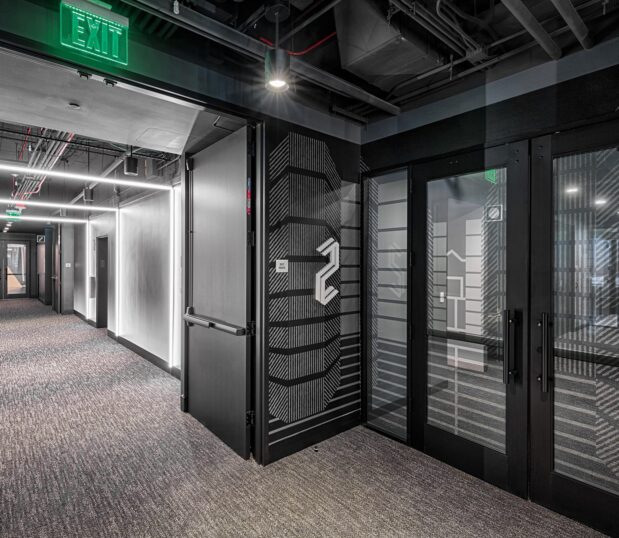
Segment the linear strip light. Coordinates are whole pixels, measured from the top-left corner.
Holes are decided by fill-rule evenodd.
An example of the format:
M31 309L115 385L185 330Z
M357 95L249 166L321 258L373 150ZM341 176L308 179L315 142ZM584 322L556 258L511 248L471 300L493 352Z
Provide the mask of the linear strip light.
M63 217L29 216L15 216L0 214L0 220L5 220L15 222L29 221L38 222L49 222L72 223L77 223L84 224L88 222L87 220L83 219L67 218Z
M119 209L111 207L88 205L77 205L65 203L46 202L27 200L20 200L9 198L0 198L0 204L13 204L20 207L23 206L27 209L29 207L44 207L62 209L67 209L81 211L115 212Z
M68 180L108 184L157 190L171 190L173 186L169 185L157 184L147 182L112 178L84 174L34 168L19 166L11 164L0 163L0 171L36 176L41 176L54 177Z

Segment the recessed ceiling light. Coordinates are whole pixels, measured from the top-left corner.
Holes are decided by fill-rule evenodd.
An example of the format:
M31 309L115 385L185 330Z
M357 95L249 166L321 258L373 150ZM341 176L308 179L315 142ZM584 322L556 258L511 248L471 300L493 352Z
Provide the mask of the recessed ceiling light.
M595 199L595 204L598 205L603 205L607 203L607 200L603 199L597 199L596 201Z
M0 220L6 220L11 219L17 222L23 221L44 222L49 223L53 222L68 223L80 223L84 224L88 222L88 221L84 219L66 218L60 217L38 216L20 216L18 217L3 215L0 214Z
M106 212L116 212L117 208L105 206L85 205L81 205L64 203L46 202L42 201L24 200L17 201L9 198L0 198L0 204L12 204L21 209L26 209L29 207L44 207L62 209L67 209L79 211Z
M59 178L70 181L91 182L105 184L120 185L145 189L162 190L171 190L172 186L141 181L127 180L77 173L73 173L54 170L50 170L20 166L8 163L0 163L0 171L14 172L36 176L38 175Z
M567 194L571 194L579 192L579 188L577 187L569 187L565 189L565 191Z

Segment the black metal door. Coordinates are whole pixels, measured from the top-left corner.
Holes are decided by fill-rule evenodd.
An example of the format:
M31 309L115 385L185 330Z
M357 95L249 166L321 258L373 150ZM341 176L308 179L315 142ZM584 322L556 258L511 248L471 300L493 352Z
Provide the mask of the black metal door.
M106 328L108 323L108 258L108 237L97 237L96 242L96 328Z
M183 372L183 389L184 405L189 412L241 456L247 459L250 455L251 425L252 320L252 232L250 130L243 128L189 158L188 163L187 199L189 235L186 247L188 262L185 356Z
M411 206L412 298L409 302L409 318L412 322L409 355L412 365L411 443L428 453L480 478L522 496L527 496L527 394L528 260L529 175L527 142L519 142L417 165L411 169Z
M539 138L532 141L532 227L530 380L531 402L531 499L614 536L619 534L619 317L619 121Z

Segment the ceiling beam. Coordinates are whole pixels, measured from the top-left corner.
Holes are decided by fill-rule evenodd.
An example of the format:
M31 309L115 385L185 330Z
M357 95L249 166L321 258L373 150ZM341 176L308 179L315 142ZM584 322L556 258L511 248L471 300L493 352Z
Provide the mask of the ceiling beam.
M503 4L510 12L531 35L553 60L557 60L561 57L562 53L561 49L531 12L521 0L502 0Z

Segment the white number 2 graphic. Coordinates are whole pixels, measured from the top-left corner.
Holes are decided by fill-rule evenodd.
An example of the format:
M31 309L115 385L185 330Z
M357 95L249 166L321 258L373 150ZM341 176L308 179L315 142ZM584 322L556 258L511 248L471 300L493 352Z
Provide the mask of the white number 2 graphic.
M327 287L326 283L327 279L337 272L340 267L340 245L334 239L330 238L316 249L324 256L329 256L329 263L316 274L315 279L315 297L317 301L326 306L338 293L338 291L331 286Z

